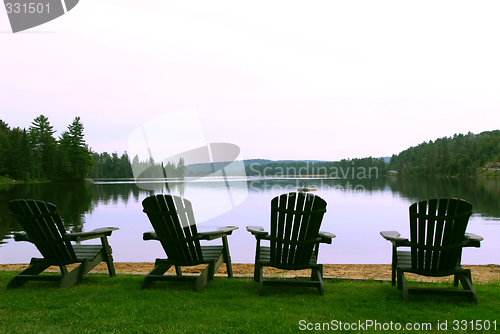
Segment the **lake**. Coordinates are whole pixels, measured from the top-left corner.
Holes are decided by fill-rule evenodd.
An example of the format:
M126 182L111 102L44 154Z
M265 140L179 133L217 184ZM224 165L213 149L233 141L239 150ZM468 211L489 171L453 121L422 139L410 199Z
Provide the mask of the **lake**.
M141 200L152 194L169 192L191 200L200 229L207 230L220 226L235 225L239 227L228 239L233 263L254 263L255 238L244 228L248 225L260 225L269 231L270 202L273 197L282 193L292 191L304 185L319 188L313 193L325 199L328 204L321 230L333 233L337 236L331 245L321 244L319 262L327 264L388 264L391 260L391 244L378 235L381 230L398 230L405 238L409 235L408 208L411 203L428 198L441 197L453 197L462 198L472 203L474 210L467 231L484 237L481 247L464 249L463 264L500 264L500 179L460 179L452 178L430 179L406 179L391 177L373 180L304 178L255 178L229 177L225 180L217 177L180 180L169 182L168 189L163 181L136 184L133 180L110 180L84 184L30 184L0 185L0 263L28 263L31 257L39 256L37 249L30 242L13 242L12 233L21 230L17 222L8 215L7 202L17 198L32 198L44 200L56 204L66 227L71 232L86 231L105 226L115 226L121 228L109 238L115 262L152 262L158 257L166 257L158 241L142 241L142 233L153 230L142 209Z

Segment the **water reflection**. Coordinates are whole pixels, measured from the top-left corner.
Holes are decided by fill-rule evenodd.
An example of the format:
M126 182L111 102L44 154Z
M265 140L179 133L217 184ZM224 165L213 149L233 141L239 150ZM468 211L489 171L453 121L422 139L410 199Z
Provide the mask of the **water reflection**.
M409 179L395 178L388 178L387 183L393 193L399 193L412 202L418 201L422 199L442 197L454 197L464 199L470 202L474 208L474 212L482 217L489 218L500 218L500 180L496 179L467 179L449 178L425 179L413 178Z
M40 199L52 203L56 203L66 229L71 232L81 232L85 223L85 214L91 213L97 204L95 200L94 189L93 185L88 183L80 183L78 184L32 184L10 185L0 185L0 230L3 237L8 237L12 231L19 231L20 227L16 221L8 215L7 205L10 200L20 198L27 198Z
M305 186L318 189L315 193L328 201L328 209L322 228L338 235L333 244L324 246L320 253L320 260L324 263L388 263L390 259L390 245L377 235L380 230L399 230L403 235L407 235L408 225L408 204L432 197L456 197L465 199L474 205L474 214L468 230L486 237L480 250L465 251L464 258L470 263L499 263L500 247L497 242L500 235L500 179L403 179L390 177L370 180L297 178L272 179L264 178L231 178L229 187L223 183L212 180L189 182L176 181L168 183L168 190L163 181L151 183L145 191L128 180L79 184L52 184L0 185L0 263L28 262L30 257L39 255L33 245L26 243L13 243L12 232L22 230L17 222L8 215L7 202L17 198L35 198L53 203L57 206L67 231L76 232L104 226L116 226L120 228L110 241L113 247L115 260L119 262L132 261L154 261L155 257L164 256L161 246L142 241L142 233L151 230L147 217L142 212L141 200L150 195L169 192L176 195L184 196L192 201L198 223L205 228L226 225L236 225L241 228L231 236L230 243L231 252L234 262L252 263L255 244L254 238L244 230L246 225L260 225L268 229L270 200L276 195Z

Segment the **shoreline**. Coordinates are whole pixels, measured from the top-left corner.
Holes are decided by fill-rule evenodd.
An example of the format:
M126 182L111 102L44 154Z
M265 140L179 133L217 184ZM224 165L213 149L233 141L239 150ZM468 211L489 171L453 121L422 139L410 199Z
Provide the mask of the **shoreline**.
M391 281L391 264L323 264L324 278L352 279L357 280L370 279L386 281ZM463 268L471 269L473 279L473 283L484 283L500 281L500 265L494 264L487 265L462 265ZM116 273L121 274L144 275L154 268L154 263L150 262L114 262ZM264 275L270 277L284 277L288 278L297 277L309 277L311 272L307 270L287 271L268 267L264 267ZM253 277L254 264L249 264L233 263L232 266L234 277ZM411 274L407 274L407 279L418 281L430 282L435 281L452 281L453 276L443 277L427 277ZM0 270L11 271L19 271L27 267L29 264L0 264ZM190 274L200 273L205 267L205 264L191 267L182 267L183 273ZM105 263L101 263L89 273L107 273L107 268ZM224 264L216 272L216 277L224 277L226 274L226 268ZM55 272L59 272L59 267L51 267L46 271ZM167 273L174 275L176 271L171 267ZM67 268L75 267L75 264Z

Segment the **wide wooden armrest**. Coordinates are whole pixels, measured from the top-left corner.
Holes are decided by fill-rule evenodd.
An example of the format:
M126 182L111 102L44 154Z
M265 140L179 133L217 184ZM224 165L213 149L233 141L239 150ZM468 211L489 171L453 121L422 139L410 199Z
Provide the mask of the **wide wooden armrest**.
M464 235L468 240L475 241L483 241L484 239L484 238L475 234L471 233L465 233Z
M252 233L252 235L257 236L265 236L269 233L265 232L265 231L263 227L257 226L247 226L246 228L248 232Z
M464 246L466 247L480 247L480 242L485 239L484 238L475 234L471 233L465 233L464 236L467 240L467 245Z
M143 233L143 240L158 240L157 234L154 232L147 232Z
M28 235L24 232L18 232L14 233L14 240L17 241L25 241L32 242Z
M318 236L323 240L320 242L327 243L331 243L333 238L336 238L336 235L328 232L323 231L319 231L318 234Z
M227 226L223 227L220 227L213 231L210 231L198 232L198 237L199 235L200 239L211 240L215 239L229 235L231 235L233 231L239 229L239 227L235 226Z
M408 242L410 241L406 238L402 238L400 237L400 233L396 231L381 231L380 234L383 238L387 240L397 244L397 245L401 245Z
M116 227L104 227L102 228L98 228L91 231L86 232L72 233L68 233L64 236L72 241L82 241L97 238L110 236L111 235L113 231L118 230L120 229Z

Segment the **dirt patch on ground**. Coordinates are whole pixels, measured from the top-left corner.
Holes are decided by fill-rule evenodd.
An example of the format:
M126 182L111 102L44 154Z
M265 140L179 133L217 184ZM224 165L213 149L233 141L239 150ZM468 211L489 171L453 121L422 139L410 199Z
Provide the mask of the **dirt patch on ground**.
M345 264L328 264L324 266L324 277L333 278L364 279L391 280L391 265L357 264L353 265ZM466 266L462 267L471 269L473 278L473 282L490 282L500 280L500 265L480 265ZM115 268L118 274L129 274L144 275L154 268L154 263L129 263L115 262ZM264 268L264 276L271 276L289 277L302 276L310 276L311 270L286 271L272 268ZM232 264L234 276L238 277L253 276L254 264ZM6 270L19 271L27 267L27 264L0 264L0 270ZM452 280L452 277L436 278L425 277L409 274L406 278L427 281L440 281ZM204 265L189 267L183 267L183 273L200 273L205 267ZM91 272L97 272L102 273L107 271L106 265L102 263ZM224 276L226 273L226 267L222 264L215 276ZM51 267L50 270L57 272L58 267ZM170 268L169 273L175 274L174 268Z

